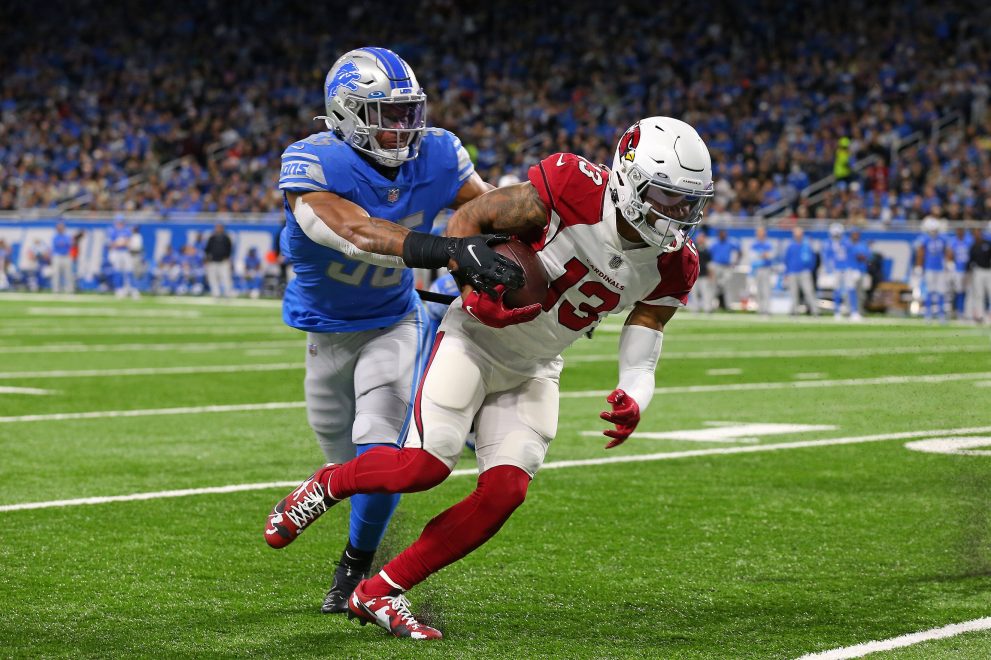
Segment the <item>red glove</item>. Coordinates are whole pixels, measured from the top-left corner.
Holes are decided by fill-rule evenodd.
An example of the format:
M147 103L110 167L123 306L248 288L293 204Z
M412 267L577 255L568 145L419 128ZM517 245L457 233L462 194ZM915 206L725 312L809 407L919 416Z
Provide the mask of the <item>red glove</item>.
M541 303L536 303L515 309L506 307L503 300L503 296L506 290L505 285L494 286L495 298L475 289L463 299L463 308L470 315L485 325L495 328L504 328L511 325L527 322L537 318L541 311Z
M614 439L606 445L604 449L610 449L623 443L634 431L640 420L640 410L637 402L620 389L615 389L607 398L607 402L612 405L612 410L600 413L600 417L605 420L616 425L616 429L605 430L603 434Z

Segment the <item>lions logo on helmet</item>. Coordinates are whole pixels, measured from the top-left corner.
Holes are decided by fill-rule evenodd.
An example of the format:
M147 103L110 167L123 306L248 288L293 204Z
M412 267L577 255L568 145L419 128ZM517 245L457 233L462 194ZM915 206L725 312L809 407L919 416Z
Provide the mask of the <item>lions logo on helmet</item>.
M408 64L394 52L384 48L366 47L350 51L337 60L328 73L325 85L326 115L316 118L325 120L327 127L355 149L387 167L397 167L417 157L421 140L426 129L426 96Z
M358 91L358 87L355 81L360 79L360 74L357 67L354 62L347 61L336 70L331 70L328 74L327 78L326 95L328 98L333 97L341 86L344 86L351 91Z

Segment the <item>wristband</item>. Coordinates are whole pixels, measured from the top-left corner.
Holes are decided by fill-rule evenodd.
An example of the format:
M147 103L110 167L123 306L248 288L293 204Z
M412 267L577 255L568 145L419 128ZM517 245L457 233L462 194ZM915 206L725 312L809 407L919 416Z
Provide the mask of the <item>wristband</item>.
M445 238L422 232L410 231L405 238L403 245L403 254L402 258L407 267L414 268L425 268L434 269L448 266L451 256L450 244L458 239Z

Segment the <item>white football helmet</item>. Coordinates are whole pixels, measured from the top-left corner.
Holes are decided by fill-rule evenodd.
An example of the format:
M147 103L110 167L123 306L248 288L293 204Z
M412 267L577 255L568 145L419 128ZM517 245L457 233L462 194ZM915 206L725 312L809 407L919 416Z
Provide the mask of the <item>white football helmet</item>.
M704 208L714 195L711 160L707 147L692 126L675 118L657 116L643 119L628 129L618 143L608 184L613 201L624 218L648 244L669 252L678 251L701 223Z
M939 234L942 228L942 224L939 219L929 216L922 221L921 227L922 231L932 236L935 236Z
M386 167L396 167L417 157L419 147L426 125L426 96L408 64L394 52L384 48L366 47L350 51L339 58L328 72L325 83L325 101L327 115L315 118L325 120L327 127L357 150L369 156Z
M841 223L835 222L829 225L829 235L834 238L839 238L843 236L845 229Z

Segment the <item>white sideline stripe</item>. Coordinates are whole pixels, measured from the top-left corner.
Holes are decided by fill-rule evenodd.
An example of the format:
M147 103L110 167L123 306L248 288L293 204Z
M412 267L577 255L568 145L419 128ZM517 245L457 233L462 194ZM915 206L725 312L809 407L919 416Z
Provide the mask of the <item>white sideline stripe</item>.
M748 341L805 341L813 339L840 340L856 340L871 339L884 340L891 339L922 338L943 340L964 337L987 337L987 331L971 328L920 327L910 333L903 331L880 330L861 332L845 332L840 329L829 332L808 331L791 328L781 328L770 331L764 330L763 334L740 332L687 332L671 333L671 338L665 337L664 341L678 343L723 342L731 340ZM596 333L620 334L623 325L607 325L602 324L596 329Z
M849 444L939 436L963 435L991 432L991 427L945 429L918 431L772 444L726 447L648 454L637 454L595 459L556 461L544 464L540 471L566 468L640 462L647 462L704 456L748 453ZM140 493L115 496L104 496L73 499L0 505L0 513L13 511L164 498L208 494L262 490L273 488L292 488L299 485L299 481L272 482ZM452 477L477 475L477 469L462 469L451 472Z
M305 368L305 363L269 363L238 365L162 367L107 369L73 370L54 370L11 372L0 372L0 380L21 379L107 377L188 374L217 373L232 373L288 370Z
M655 388L655 394L702 393L736 391L755 391L796 388L803 389L829 387L879 385L916 383L937 383L970 380L983 380L991 377L991 372L980 372L978 373L959 373L918 376L887 376L871 378L800 381L744 383L713 385L678 386ZM613 390L593 390L586 391L560 392L560 398L604 397L609 395Z
M51 390L26 387L0 386L0 394L13 394L36 395L50 395L55 393L55 390Z
M74 353L81 352L90 353L125 352L140 351L144 352L234 350L262 348L295 348L303 350L303 342L299 339L288 340L260 341L171 343L92 344L54 344L39 346L0 346L0 354L57 353Z
M202 312L198 310L175 310L135 309L104 307L91 309L79 307L28 307L25 313L32 316L72 317L78 316L97 317L110 317L118 319L133 318L202 318Z
M982 352L991 353L991 345L984 343L967 345L896 346L891 347L811 349L777 350L721 351L679 352L675 349L664 352L664 361L674 359L714 359L773 358L834 357L859 357L875 355L900 354L927 354L973 352ZM583 355L579 354L566 356L566 362L589 362L616 361L616 354L595 354Z
M156 304L214 306L276 308L281 308L281 300L259 300L230 298L222 299L210 297L194 298L182 296L156 296L149 298L144 298L142 304L146 301ZM75 294L27 293L5 292L0 297L0 301L55 302L68 302L86 304L105 304L117 302L126 305L129 301L116 299L107 294L89 294L85 293Z
M278 402L251 404L212 405L208 406L129 410L103 411L46 414L0 417L0 423L7 423L107 418L141 417L148 416L194 414L205 413L238 412L300 408L305 407L305 401L297 402Z
M49 328L41 329L32 327L0 329L0 336L72 336L77 337L82 334L91 335L198 335L243 335L272 334L291 335L293 331L285 326L270 324L264 326L252 327L238 321L238 327L222 328L211 328L187 326L147 327L97 327Z
M928 641L943 639L966 633L991 629L991 616L900 636L880 641L873 641L853 646L840 648L801 656L798 660L844 660L862 657L872 653L906 647Z

